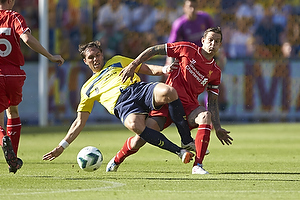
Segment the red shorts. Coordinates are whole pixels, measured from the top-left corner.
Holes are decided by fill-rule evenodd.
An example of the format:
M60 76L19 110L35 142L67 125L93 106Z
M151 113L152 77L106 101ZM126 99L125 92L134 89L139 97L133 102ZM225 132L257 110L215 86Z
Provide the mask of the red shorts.
M158 116L162 117L166 117L166 122L164 126L164 129L171 125L173 122L169 114L168 105L169 104L165 104L161 109L157 110L152 110L149 114L149 116L153 117ZM188 119L189 114L199 106L200 105L194 104L192 105L183 105L185 113ZM190 131L191 130L196 127L190 127Z
M23 70L18 67L14 66L0 66L0 112L2 112L11 106L15 106L19 104L22 100L22 88L24 84L26 78L26 74Z

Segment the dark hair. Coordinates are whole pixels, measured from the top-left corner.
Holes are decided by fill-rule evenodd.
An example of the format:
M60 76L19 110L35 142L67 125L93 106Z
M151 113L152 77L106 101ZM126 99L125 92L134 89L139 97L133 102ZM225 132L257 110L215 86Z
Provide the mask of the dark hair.
M204 32L203 37L205 38L207 36L208 32L213 32L221 35L221 43L222 41L222 31L220 27L212 27L210 28L209 28Z
M86 49L93 47L97 48L102 52L101 44L100 41L94 41L90 42L86 44L80 44L78 50L82 58L85 58L85 53Z

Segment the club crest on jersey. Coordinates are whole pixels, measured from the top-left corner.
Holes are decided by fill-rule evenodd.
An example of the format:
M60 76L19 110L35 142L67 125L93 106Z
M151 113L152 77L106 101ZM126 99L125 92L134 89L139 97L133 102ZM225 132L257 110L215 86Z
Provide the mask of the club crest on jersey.
M207 76L209 78L210 78L213 72L212 70L209 70L209 72Z
M99 94L99 88L97 86L95 89L95 93L98 94Z

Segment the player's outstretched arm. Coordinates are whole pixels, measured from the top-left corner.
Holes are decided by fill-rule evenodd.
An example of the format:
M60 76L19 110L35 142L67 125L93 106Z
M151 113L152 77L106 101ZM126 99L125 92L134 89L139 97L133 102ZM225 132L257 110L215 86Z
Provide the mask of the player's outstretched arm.
M122 77L122 82L125 82L129 77L132 82L133 75L134 77L134 72L137 66L153 57L155 55L166 55L165 44L161 44L163 45L159 45L153 46L148 48L139 55L135 60L130 63L127 67L123 68L120 74Z
M60 142L58 146L54 148L54 149L43 156L43 160L48 160L52 161L53 160L62 154L65 148L67 148L69 144L71 144L77 137L83 129L90 114L89 112L78 112L77 115L77 117L70 127L68 132L64 139Z
M53 55L48 52L40 43L34 36L33 37L29 31L27 31L20 36L24 43L32 49L38 53L42 54L43 55L51 61L54 62L58 63L59 67L60 66L64 63L64 59L59 55Z
M214 128L215 129L217 138L218 138L223 145L228 144L226 145L231 145L233 140L233 138L232 138L228 135L230 132L222 128L221 128L219 115L218 100L218 95L216 95L210 92L208 92L208 109L211 113L211 117Z
M178 69L179 64L178 60L175 60L174 62L169 65L164 66L154 65L147 64L143 63L138 72L139 73L149 75L155 76L159 76L164 74L168 74L172 72L174 70Z

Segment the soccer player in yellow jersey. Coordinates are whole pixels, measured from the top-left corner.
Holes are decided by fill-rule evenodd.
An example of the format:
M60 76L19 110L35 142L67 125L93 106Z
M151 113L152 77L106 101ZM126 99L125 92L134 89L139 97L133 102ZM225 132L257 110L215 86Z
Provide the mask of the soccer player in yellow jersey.
M77 117L70 127L68 132L62 141L51 151L43 156L43 160L52 160L59 156L80 133L84 127L92 110L95 100L100 103L112 114L116 115L128 129L137 134L145 141L160 148L164 149L176 154L181 158L183 163L187 163L192 160L193 154L185 149L181 148L167 139L163 134L158 131L151 129L146 126L146 120L147 116L150 111L159 109L165 104L169 104L169 108L172 119L177 127L183 143L187 144L193 141L186 119L183 107L174 88L163 83L149 83L141 82L139 76L135 73L132 79L123 82L119 72L134 60L121 56L115 56L105 63L104 60L100 42L96 41L87 44L79 45L79 51L85 64L93 71L93 75L83 86L81 90L81 99L77 111ZM151 75L163 75L163 66L150 65L142 63L137 67L135 72Z

